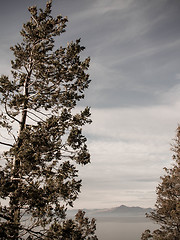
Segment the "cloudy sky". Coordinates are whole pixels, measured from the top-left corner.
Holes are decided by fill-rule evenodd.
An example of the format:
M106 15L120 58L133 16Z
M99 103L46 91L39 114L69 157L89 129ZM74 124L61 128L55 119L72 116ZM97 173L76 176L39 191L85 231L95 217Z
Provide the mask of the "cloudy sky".
M156 199L155 188L160 181L159 177L164 174L163 167L170 166L172 153L170 149L177 125L180 121L180 24L180 0L174 0L53 0L53 14L56 15L60 13L64 16L68 16L69 21L66 33L62 36L60 43L65 44L69 41L81 38L82 45L86 47L83 56L91 56L91 66L89 72L92 80L90 88L86 91L86 98L80 105L85 106L91 106L93 123L84 129L88 140L88 145L92 156L90 165L79 169L83 182L82 193L75 204L75 208L95 208L114 207L123 204L130 206L153 207ZM43 8L47 0L15 0L17 1L8 0L1 2L0 15L0 74L10 74L10 60L12 56L9 47L20 41L19 32L23 23L29 18L27 7L35 4Z

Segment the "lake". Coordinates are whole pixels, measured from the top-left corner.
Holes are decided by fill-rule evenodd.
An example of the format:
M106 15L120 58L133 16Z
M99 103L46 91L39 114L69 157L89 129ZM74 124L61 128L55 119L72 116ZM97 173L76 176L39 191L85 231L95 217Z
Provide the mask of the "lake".
M157 225L152 223L151 221L143 217L123 217L121 218L98 218L97 221L97 227L96 234L99 240L140 240L142 232L143 232L147 229L153 230L153 229L157 228Z

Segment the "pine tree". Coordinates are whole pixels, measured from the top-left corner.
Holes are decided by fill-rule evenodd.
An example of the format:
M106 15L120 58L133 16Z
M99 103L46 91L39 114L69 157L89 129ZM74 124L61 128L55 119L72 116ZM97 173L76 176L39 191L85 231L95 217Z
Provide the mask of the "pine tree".
M88 70L90 59L81 60L80 55L84 48L80 43L80 39L70 43L65 47L55 48L55 38L61 35L65 30L67 18L60 15L55 18L51 16L52 1L48 1L44 10L39 9L35 6L29 7L30 19L23 27L21 32L22 42L11 48L15 57L11 63L12 67L11 78L4 75L0 76L0 99L3 109L0 115L0 127L6 130L12 140L8 142L1 141L0 144L8 146L9 150L2 154L0 170L0 239L11 239L15 240L24 239L30 240L35 239L78 239L97 239L94 233L96 226L94 219L90 220L85 217L85 213L80 211L76 214L75 219L66 219L66 211L68 206L72 206L80 191L81 181L78 176L77 164L85 165L90 162L90 155L86 143L86 138L82 133L82 126L91 122L90 118L90 111L88 107L79 112L75 109L77 102L84 98L84 91L88 88L90 81L86 70Z
M177 131L177 136L175 140L175 144L174 144L172 149L174 153L173 158L174 162L173 167L169 169L165 168L166 174L161 178L161 182L157 188L157 199L155 207L155 210L146 216L156 222L159 226L159 228L151 233L150 230L146 230L142 235L142 240L180 240L180 126L178 126Z

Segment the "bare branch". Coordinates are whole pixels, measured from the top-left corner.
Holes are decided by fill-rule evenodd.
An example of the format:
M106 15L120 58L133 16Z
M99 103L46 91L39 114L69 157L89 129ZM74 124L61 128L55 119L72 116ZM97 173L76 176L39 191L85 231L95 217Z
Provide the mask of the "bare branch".
M16 136L11 132L12 131L7 129L8 134L11 136L12 136L16 143ZM11 139L5 137L1 134L0 133L0 137L9 141L13 138L11 138Z
M36 22L37 26L39 26L39 23L38 22L33 15L31 16L34 21Z
M4 137L0 132L0 137L4 139L9 141L10 140L12 139Z
M28 110L28 114L29 113L33 115L42 121L45 122L43 119L34 113L32 113L32 112Z
M20 124L21 124L21 121L20 121L9 114L7 109L6 102L5 104L5 109L6 113L10 118L14 120Z
M37 123L38 123L40 122L34 119L28 115L28 118Z
M0 144L12 147L14 146L11 144L6 143L2 142L0 142Z
M0 213L0 218L2 218L6 220L10 220L11 222L12 218L11 217L6 215L2 213Z
M52 115L47 113L48 114L46 114L40 111L37 110L35 111L47 117L50 116Z
M22 230L26 230L25 231L30 233L36 237L40 238L39 237L39 235L43 237L45 235L39 231L39 232L34 231L31 229L27 229L29 228L22 227Z

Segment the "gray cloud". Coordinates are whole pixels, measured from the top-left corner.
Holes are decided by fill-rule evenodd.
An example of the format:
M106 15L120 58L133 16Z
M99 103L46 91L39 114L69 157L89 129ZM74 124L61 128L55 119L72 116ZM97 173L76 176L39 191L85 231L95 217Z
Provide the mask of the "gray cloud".
M153 206L155 199L155 188L159 181L159 176L164 173L162 168L170 165L171 160L170 143L175 134L175 129L180 118L179 110L180 104L179 92L180 86L179 82L180 42L180 17L179 13L180 1L176 0L102 0L60 0L53 0L53 10L54 14L68 15L69 21L67 31L57 43L65 45L67 41L74 40L81 37L82 44L87 47L82 57L91 56L91 66L89 70L92 82L85 95L85 99L80 105L92 105L92 112L93 124L85 129L88 139L89 146L92 157L92 164L79 170L84 182L81 195L75 206L80 207L110 207L120 204L139 205L148 207ZM0 73L8 73L11 56L9 46L19 41L19 31L23 23L29 16L27 9L28 5L38 4L39 8L44 6L45 1L13 1L7 0L2 3L0 11L0 26L1 30L0 41L1 46L0 51Z
M130 1L124 8L122 1L102 4L98 0L88 8L74 17L75 21L69 27L75 29L78 25L77 35L82 35L82 40L89 49L86 53L91 53L92 61L93 65L90 72L93 80L87 99L91 106L106 107L118 106L121 107L135 105L148 105L159 104L162 99L157 96L163 93L177 84L177 80L175 76L179 68L178 64L179 60L178 50L180 46L179 36L178 9L179 3L170 6L169 1ZM96 7L101 5L101 8Z
M82 195L75 206L79 208L83 200L86 207L99 204L105 207L106 206L110 207L113 202L117 204L119 198L119 204L127 203L131 205L138 204L145 207L152 206L155 199L155 189L160 181L160 175L164 175L163 166L171 167L171 144L175 134L175 130L180 115L178 110L180 105L180 101L175 104L129 108L93 109L93 125L86 127L86 133L89 137L89 146L92 157L92 164L85 168L80 168L80 174L84 180L84 186L82 190ZM93 200L90 195L97 196Z

